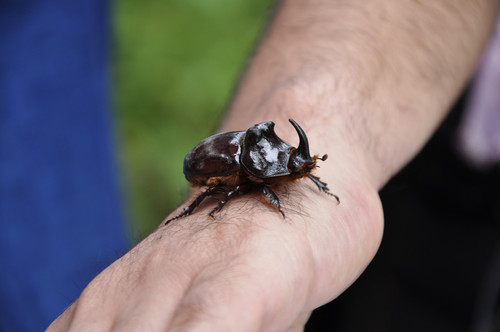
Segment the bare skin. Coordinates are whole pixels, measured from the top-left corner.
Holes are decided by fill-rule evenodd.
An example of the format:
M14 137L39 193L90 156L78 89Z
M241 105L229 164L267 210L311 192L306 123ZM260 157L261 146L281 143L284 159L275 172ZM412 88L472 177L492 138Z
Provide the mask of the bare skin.
M111 265L90 283L77 301L49 327L49 331L105 331L109 330L166 331L301 331L313 309L337 297L359 276L373 257L381 240L383 228L382 210L377 192L386 181L417 153L439 123L471 74L490 31L499 2L483 0L415 1L337 1L333 0L299 1L283 1L240 86L220 131L242 130L262 121L275 120L277 135L295 146L298 139L286 120L291 117L301 124L308 136L312 154L328 154L329 158L315 172L342 201L339 206L333 197L320 193L310 180L298 181L278 192L287 218L285 222L273 207L262 203L262 195L236 197L212 220L206 216L214 204L204 204L192 215L160 227L128 253Z

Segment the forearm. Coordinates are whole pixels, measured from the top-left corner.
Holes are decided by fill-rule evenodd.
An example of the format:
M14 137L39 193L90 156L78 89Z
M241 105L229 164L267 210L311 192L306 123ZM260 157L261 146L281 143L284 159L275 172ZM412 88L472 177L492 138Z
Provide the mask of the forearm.
M283 1L275 19L266 34L240 86L224 125L225 129L242 129L262 120L276 120L278 129L285 128L287 117L293 117L307 130L314 153L347 154L351 163L357 163L358 170L378 189L417 152L438 124L470 76L489 33L497 11L498 1L398 1L290 1ZM279 135L287 136L286 130Z
M132 250L101 273L85 290L77 301L48 330L108 330L112 329L233 331L240 330L285 331L300 328L312 309L335 297L352 283L375 254L382 232L382 216L377 191L385 181L416 153L439 122L470 74L486 37L498 3L466 0L432 1L433 8L421 1L321 1L284 1L242 81L223 126L222 130L243 130L260 121L274 120L278 135L296 147L297 137L287 120L291 116L306 130L313 155L327 153L331 156L315 171L342 200L339 206L332 197L319 193L306 181L299 181L278 191L287 217L284 222L280 214L260 196L243 195L233 200L213 221L207 215L214 204L204 204L191 215L159 228Z

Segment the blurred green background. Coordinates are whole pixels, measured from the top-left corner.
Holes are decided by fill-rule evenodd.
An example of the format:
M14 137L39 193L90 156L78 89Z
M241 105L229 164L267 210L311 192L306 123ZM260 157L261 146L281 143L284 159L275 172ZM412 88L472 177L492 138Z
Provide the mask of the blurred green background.
M272 6L273 0L118 0L113 3L114 50L112 54L115 113L125 206L131 229L132 240L137 241L157 227L161 220L180 203L189 189L182 172L183 160L186 153L200 141L212 133L221 117L239 76L252 50Z

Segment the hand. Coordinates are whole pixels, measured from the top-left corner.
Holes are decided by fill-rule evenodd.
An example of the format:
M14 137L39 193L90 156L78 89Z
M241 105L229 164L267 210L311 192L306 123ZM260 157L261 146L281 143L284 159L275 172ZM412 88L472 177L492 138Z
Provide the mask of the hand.
M349 286L363 270L376 252L382 233L382 214L376 190L367 186L359 175L346 172L332 176L317 172L329 185L332 191L340 196L340 205L331 197L319 192L313 183L306 179L300 180L279 192L286 220L259 195L234 198L212 221L207 215L214 203L208 202L190 216L160 227L128 253L109 267L90 283L76 302L48 328L49 332L69 329L91 331L120 330L157 331L176 330L221 331L298 331L302 329L313 309L333 299Z

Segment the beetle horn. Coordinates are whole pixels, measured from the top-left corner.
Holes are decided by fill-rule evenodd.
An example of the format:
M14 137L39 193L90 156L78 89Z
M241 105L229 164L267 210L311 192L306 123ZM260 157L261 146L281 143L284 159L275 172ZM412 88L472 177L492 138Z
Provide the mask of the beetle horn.
M300 139L300 141L299 145L297 149L299 154L306 160L310 160L311 158L309 150L309 146L307 137L305 133L301 127L291 118L290 117L289 121L294 127L296 130Z

